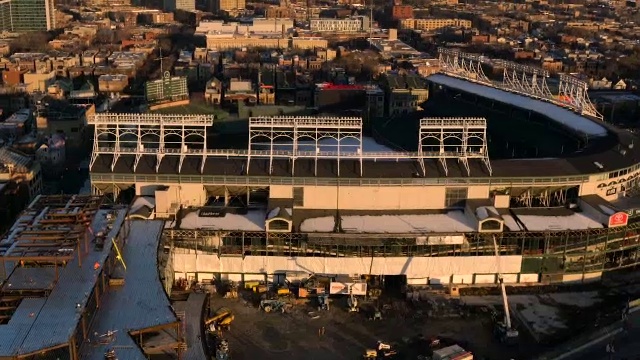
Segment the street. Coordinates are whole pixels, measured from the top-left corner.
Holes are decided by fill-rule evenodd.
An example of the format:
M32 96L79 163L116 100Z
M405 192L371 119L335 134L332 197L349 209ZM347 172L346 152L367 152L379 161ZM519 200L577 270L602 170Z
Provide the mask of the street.
M611 358L606 349L610 339L605 339L567 357L564 359L573 359L616 360L640 360L640 343L636 340L640 335L640 311L629 314L628 322L629 326L628 331L617 334L614 339L614 346L615 352Z

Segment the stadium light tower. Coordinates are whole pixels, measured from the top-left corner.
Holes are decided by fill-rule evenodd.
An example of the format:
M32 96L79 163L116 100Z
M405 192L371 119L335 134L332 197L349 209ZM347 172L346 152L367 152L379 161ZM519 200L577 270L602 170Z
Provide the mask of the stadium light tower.
M454 159L461 163L470 177L471 171L469 164L469 159L480 159L483 163L491 176L492 170L488 154L486 131L486 119L482 118L425 118L420 121L418 152L419 161L424 175L426 176L426 167L424 163L425 159L437 160L443 168L444 174L448 175L447 159Z
M273 170L273 160L278 159L291 159L291 173L295 175L295 161L299 158L308 158L314 160L314 174L317 175L319 159L335 159L338 165L337 172L340 176L340 158L358 159L360 166L360 173L362 177L363 165L362 117L304 117L282 116L280 117L250 117L249 122L249 136L247 156L247 174L252 158L267 158L269 162L269 175ZM352 143L347 143L344 139L353 139Z

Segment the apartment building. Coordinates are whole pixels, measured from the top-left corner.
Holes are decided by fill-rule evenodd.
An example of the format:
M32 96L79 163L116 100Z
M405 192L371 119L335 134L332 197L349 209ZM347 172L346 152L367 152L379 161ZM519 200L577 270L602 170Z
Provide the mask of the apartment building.
M406 19L410 19L414 17L413 7L409 5L394 5L392 8L392 16L394 20Z
M167 11L183 10L186 11L195 11L195 0L164 0L164 10Z
M420 107L424 102L428 100L429 91L425 80L419 76L411 74L386 73L384 77L384 89L387 96L387 116L396 116L409 113L421 109Z
M468 29L472 28L472 23L470 20L458 19L417 19L413 18L409 19L400 20L399 24L401 29L406 29L428 31L432 31L444 28L450 27Z
M370 19L366 16L357 16L352 18L340 19L332 19L328 18L310 19L310 30L316 32L357 32L368 31L370 27Z
M211 0L209 4L209 10L214 12L225 11L229 11L236 10L245 9L246 5L246 0Z

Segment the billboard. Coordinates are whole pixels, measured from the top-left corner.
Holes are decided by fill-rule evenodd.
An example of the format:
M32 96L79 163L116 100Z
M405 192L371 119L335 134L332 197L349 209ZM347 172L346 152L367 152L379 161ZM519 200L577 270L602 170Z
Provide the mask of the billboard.
M624 212L616 212L609 217L608 226L609 228L627 225L628 221L628 214Z
M329 289L329 294L334 295L349 295L351 291L355 295L361 296L365 296L367 292L367 283L355 283L335 282L331 282Z

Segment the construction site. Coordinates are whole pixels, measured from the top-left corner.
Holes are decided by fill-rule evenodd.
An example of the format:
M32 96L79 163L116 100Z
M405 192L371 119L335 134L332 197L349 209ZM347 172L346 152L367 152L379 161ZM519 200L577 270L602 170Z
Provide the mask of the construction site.
M127 220L128 206L105 205L101 196L38 196L18 217L13 225L0 242L0 359L145 359L156 354L173 354L179 359L182 346L180 323L171 307L158 275L156 254L163 227L163 221L133 222Z
M405 359L460 360L483 359L487 360L532 359L580 333L617 320L624 308L624 301L631 293L618 287L607 289L603 287L539 287L533 288L473 287L458 289L435 287L408 288L400 292L393 292L375 279L356 280L322 275L316 275L304 280L280 284L250 281L236 283L227 281L190 284L183 280L176 282L171 291L175 309L187 309L187 318L185 326L186 359L280 359L284 358L343 359Z
M308 358L321 359L481 359L529 359L595 324L605 324L619 318L623 303L639 292L617 286L593 285L506 286L499 270L497 284L483 286L412 286L393 276L366 275L355 277L317 273L283 272L268 278L237 281L217 277L207 280L173 278L171 271L173 248L162 220L132 220L131 207L104 203L100 196L43 196L34 199L0 241L0 359L255 359Z

